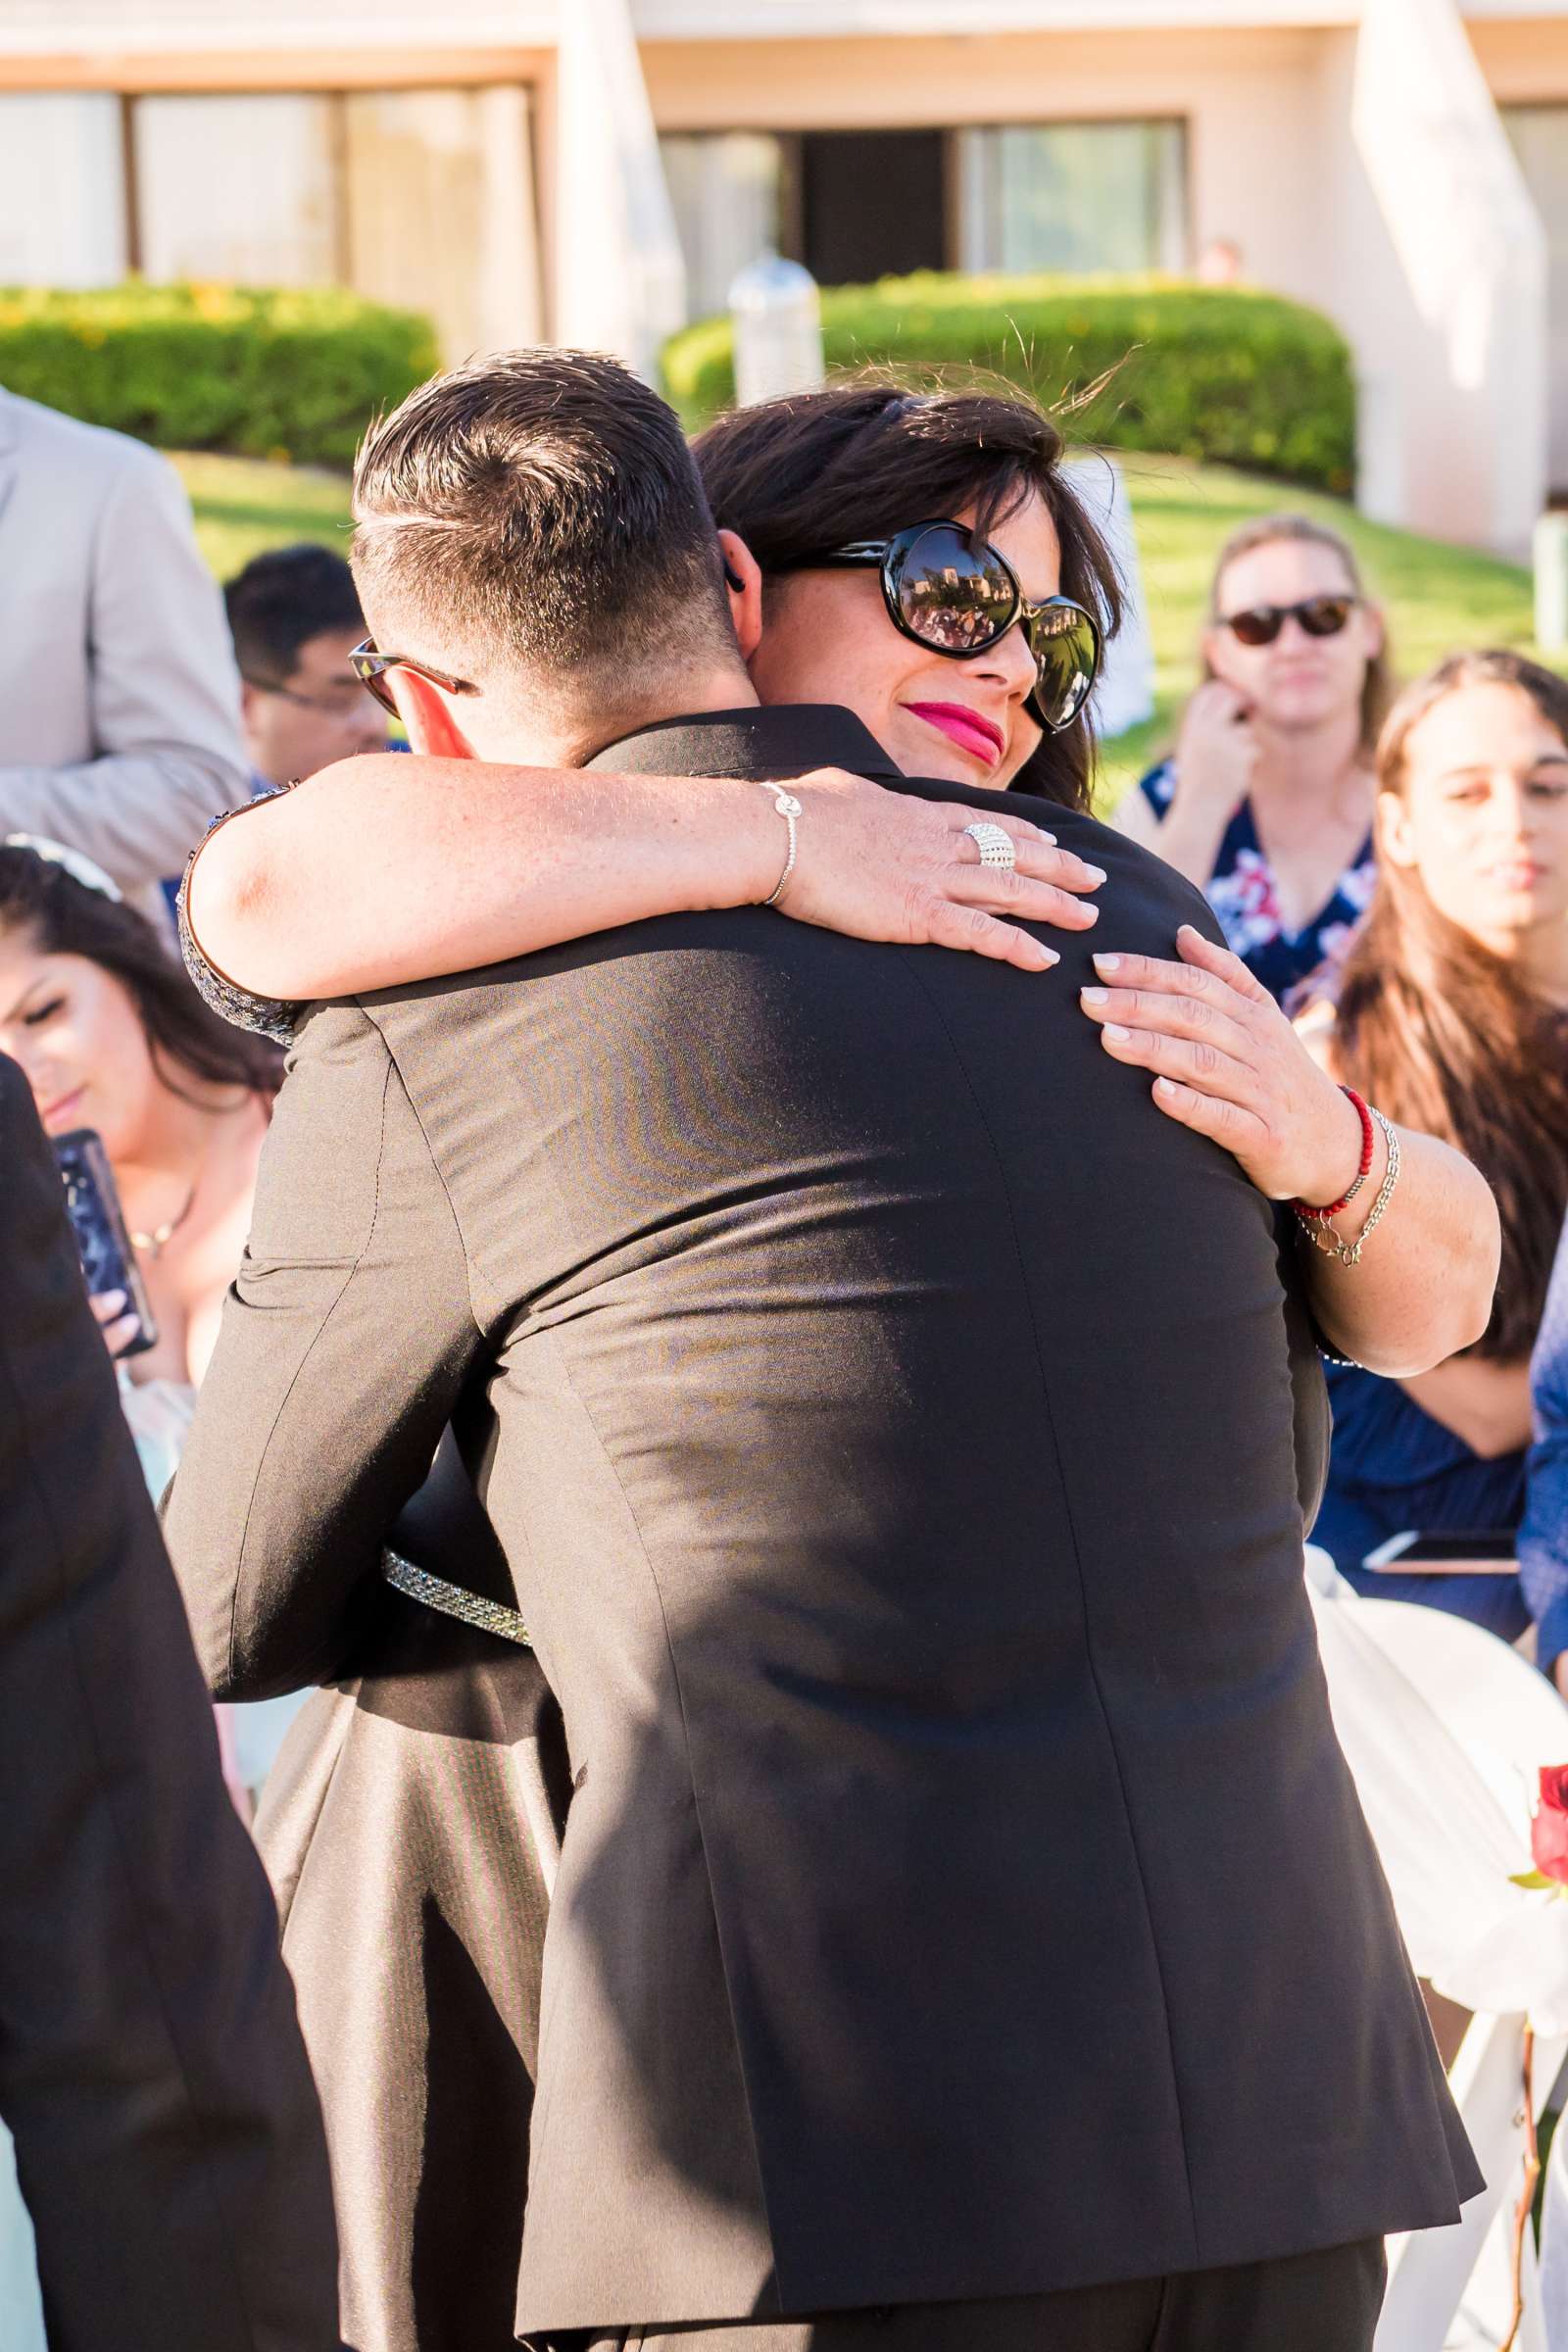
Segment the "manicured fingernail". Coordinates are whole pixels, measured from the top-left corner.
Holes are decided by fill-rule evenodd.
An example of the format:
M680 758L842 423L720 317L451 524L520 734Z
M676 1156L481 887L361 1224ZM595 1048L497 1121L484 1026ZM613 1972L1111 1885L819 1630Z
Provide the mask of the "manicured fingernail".
M1121 956L1113 954L1096 954L1092 959L1097 969L1103 974L1119 971L1121 964Z
M1049 846L1056 846L1057 838L1054 833L1037 828L1041 840Z
M1041 945L1041 955L1045 964L1049 966L1056 964L1061 959L1056 952Z
M117 1315L127 1304L127 1298L123 1290L116 1290L100 1296L99 1304L105 1314L112 1316Z
M1158 1077L1154 1083L1154 1091L1167 1097L1176 1095L1177 1091L1177 1083L1167 1077Z
M1091 864L1086 864L1084 870L1090 881L1097 885L1102 882L1106 878L1104 870Z
M1109 992L1104 988L1085 986L1080 992L1082 1002L1087 1004L1100 1005L1107 1003Z
M1102 1026L1102 1034L1118 1042L1127 1042L1133 1033L1127 1027L1107 1022Z

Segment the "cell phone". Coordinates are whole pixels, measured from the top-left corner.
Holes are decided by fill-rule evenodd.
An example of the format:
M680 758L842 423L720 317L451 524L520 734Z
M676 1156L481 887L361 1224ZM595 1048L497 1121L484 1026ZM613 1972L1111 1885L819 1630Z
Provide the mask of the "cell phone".
M1515 1532L1506 1528L1463 1531L1406 1531L1391 1539L1365 1556L1363 1568L1376 1573L1477 1574L1514 1574L1516 1567L1517 1541Z
M53 1152L63 1179L67 1212L73 1228L88 1293L96 1296L120 1290L126 1297L126 1313L135 1317L137 1331L116 1354L122 1359L154 1348L159 1333L129 1237L108 1156L100 1134L85 1127L53 1139Z

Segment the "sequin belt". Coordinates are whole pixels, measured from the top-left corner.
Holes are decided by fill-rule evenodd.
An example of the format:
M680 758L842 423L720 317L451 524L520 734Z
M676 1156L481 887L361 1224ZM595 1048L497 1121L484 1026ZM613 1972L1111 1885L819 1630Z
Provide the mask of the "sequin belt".
M453 1585L389 1550L384 1553L382 1573L386 1582L404 1594L442 1613L525 1647L532 1647L524 1621L517 1611Z

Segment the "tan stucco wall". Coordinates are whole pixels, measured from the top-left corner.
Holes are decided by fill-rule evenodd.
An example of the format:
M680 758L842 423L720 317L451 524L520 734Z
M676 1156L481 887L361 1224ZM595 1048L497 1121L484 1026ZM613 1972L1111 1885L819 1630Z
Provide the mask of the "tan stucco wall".
M1244 245L1250 275L1308 298L1319 298L1321 273L1312 232L1312 118L1299 102L1302 79L1313 80L1322 33L1275 30L1251 32L954 36L922 39L646 44L642 53L655 114L662 129L808 128L934 125L1054 118L1182 117L1189 121L1191 229L1195 253L1210 236L1234 236Z
M1471 21L1468 29L1476 55L1494 94L1500 103L1568 101L1568 12L1555 19Z

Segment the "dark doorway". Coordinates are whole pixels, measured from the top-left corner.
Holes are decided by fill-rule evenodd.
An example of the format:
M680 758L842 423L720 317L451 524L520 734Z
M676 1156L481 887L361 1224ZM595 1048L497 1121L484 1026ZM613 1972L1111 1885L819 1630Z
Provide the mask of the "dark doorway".
M942 130L807 132L800 141L801 256L813 276L823 285L866 282L882 275L947 266L947 138Z

